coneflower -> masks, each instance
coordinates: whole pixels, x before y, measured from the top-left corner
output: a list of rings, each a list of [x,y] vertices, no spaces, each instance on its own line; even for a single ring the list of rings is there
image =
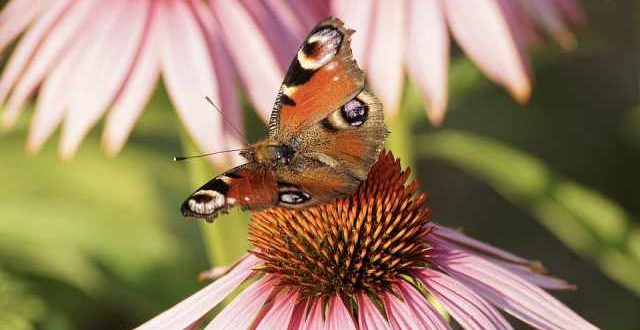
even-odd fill
[[[141,329],[182,329],[196,324],[219,303],[246,282],[251,281],[208,325],[206,329],[324,329],[450,329],[450,325],[435,308],[433,301],[437,301],[463,329],[511,329],[510,325],[499,311],[504,311],[536,328],[543,329],[596,329],[593,325],[583,319],[542,289],[572,289],[570,284],[545,274],[543,266],[468,237],[454,230],[430,223],[425,193],[417,191],[417,181],[407,184],[409,171],[401,171],[400,164],[390,153],[383,153],[354,195],[302,210],[275,208],[253,214],[248,236],[254,248],[224,275],[200,291],[141,326]]]

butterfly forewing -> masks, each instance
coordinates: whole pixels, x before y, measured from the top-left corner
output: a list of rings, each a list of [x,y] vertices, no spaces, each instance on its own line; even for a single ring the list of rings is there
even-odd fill
[[[192,195],[183,202],[181,209],[184,216],[211,219],[215,218],[221,212],[226,212],[230,207],[238,206],[244,209],[260,209],[274,205],[277,200],[277,186],[272,172],[256,163],[249,163],[232,169],[214,178],[195,191]]]
[[[277,97],[276,103],[270,119],[269,128],[271,136],[281,134],[294,135],[315,123],[356,96],[364,88],[364,74],[353,58],[350,46],[351,35],[354,31],[345,28],[343,23],[337,19],[328,19],[315,27],[302,44],[291,63]]]

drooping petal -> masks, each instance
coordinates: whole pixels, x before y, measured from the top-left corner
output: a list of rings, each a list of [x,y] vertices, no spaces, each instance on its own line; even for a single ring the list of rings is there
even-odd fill
[[[357,330],[354,322],[341,298],[337,295],[335,295],[329,300],[329,305],[327,311],[326,329],[331,330]]]
[[[244,134],[244,129],[243,116],[236,85],[239,79],[237,70],[224,43],[222,33],[220,28],[217,24],[210,9],[203,3],[199,1],[192,2],[201,24],[207,33],[207,44],[213,60],[214,69],[218,83],[219,93],[219,107],[223,114],[220,114],[222,120],[227,121],[220,132],[223,150],[239,149],[247,144]],[[238,154],[234,153],[228,153],[222,156],[232,164],[237,165],[245,161],[247,161]],[[216,156],[211,156],[210,160],[214,161]]]
[[[448,0],[443,2],[449,26],[453,35],[465,52],[478,66],[485,74],[497,83],[507,88],[514,98],[520,102],[526,101],[529,97],[531,89],[531,83],[528,73],[528,58],[521,55],[516,42],[497,0],[478,0],[474,1],[460,0]]]
[[[291,322],[296,300],[298,296],[296,292],[292,291],[289,291],[283,294],[279,294],[275,299],[272,306],[262,318],[256,326],[256,330],[286,329]]]
[[[222,30],[226,44],[239,70],[245,89],[261,117],[266,121],[271,111],[278,89],[283,77],[284,69],[278,64],[273,53],[270,48],[266,38],[259,29],[256,23],[246,11],[244,6],[234,0],[219,0],[211,2],[215,16]]]
[[[137,328],[138,330],[149,329],[183,329],[190,325],[195,321],[199,319],[212,309],[225,298],[244,281],[250,276],[259,259],[252,255],[248,255],[243,259],[225,275],[220,278],[186,299]]]
[[[245,9],[251,16],[266,39],[280,67],[285,69],[290,63],[295,53],[308,31],[298,31],[298,33],[283,21],[286,12],[283,8],[288,6],[279,6],[275,8],[271,6],[280,3],[281,0],[273,1],[270,3],[264,1],[246,0],[239,1],[244,4]]]
[[[495,258],[518,264],[526,264],[527,260],[511,253],[480,241],[470,237],[456,230],[437,224],[432,232],[432,234],[456,245],[461,248],[472,251],[475,253],[485,254]],[[429,236],[428,241],[431,236]]]
[[[91,4],[83,3],[69,10],[69,0],[58,2],[39,18],[20,41],[11,56],[2,74],[0,82],[0,103],[2,103],[12,89],[14,90],[2,118],[3,126],[8,127],[13,126],[26,101],[43,78],[46,72],[55,61],[59,60],[60,56],[68,46],[74,36],[74,32],[85,19],[87,11]]]
[[[306,312],[307,300],[302,300],[304,301],[299,301],[294,304],[293,310],[289,324],[287,328],[289,330],[295,330],[302,329]]]
[[[247,329],[253,322],[255,317],[273,290],[273,277],[268,275],[253,284],[239,295],[216,316],[207,326],[204,330],[221,329]]]
[[[323,329],[325,324],[324,323],[323,308],[321,299],[316,299],[313,303],[313,305],[310,310],[305,320],[304,325],[299,329]]]
[[[122,87],[141,46],[149,2],[143,1],[130,2],[121,0],[104,2],[101,11],[102,24],[93,36],[93,40],[85,50],[82,60],[77,66],[73,83],[70,87],[75,91],[70,103],[67,117],[65,121],[60,142],[60,152],[63,159],[70,159],[77,149],[81,141],[113,101]]]
[[[155,18],[158,6],[157,2],[151,1],[149,7],[145,9],[146,18],[142,18],[145,22],[143,37],[140,41],[141,45],[129,72],[125,83],[107,116],[102,136],[103,146],[107,154],[112,156],[118,153],[122,148],[132,130],[134,125],[144,109],[146,103],[154,91],[160,74],[159,49],[158,38],[161,31]]]
[[[308,31],[309,30],[303,22],[304,18],[302,15],[308,15],[308,12],[296,12],[297,8],[293,5],[295,1],[292,2],[287,0],[265,0],[264,3],[269,12],[277,18],[276,20],[282,24],[286,31],[297,38],[298,40],[302,40]],[[306,10],[307,7],[303,5],[298,6]]]
[[[517,265],[498,260],[488,260],[504,268],[527,281],[544,289],[557,290],[571,290],[576,288],[574,285],[564,280],[541,273],[535,272],[532,268],[521,265]]]
[[[400,330],[407,329],[405,330],[423,328],[424,326],[409,307],[392,294],[384,294],[383,303],[393,329]]]
[[[508,269],[525,278],[534,284],[549,289],[573,289],[573,285],[563,280],[550,276],[544,274],[546,271],[540,263],[527,260],[500,249],[476,240],[457,231],[443,226],[437,226],[429,238],[429,242],[435,246],[440,247],[446,250],[460,250],[483,257],[492,262],[500,265]]]
[[[559,301],[541,289],[508,271],[483,259],[461,251],[456,251],[454,260],[442,264],[449,274],[475,291],[505,311],[539,329],[598,329],[579,316]]]
[[[462,283],[440,272],[427,269],[418,272],[418,276],[429,292],[435,296],[438,300],[463,328],[468,330],[479,329],[513,329],[499,312],[479,295]]]
[[[311,30],[317,23],[329,16],[329,2],[324,0],[311,0],[305,1],[289,0],[285,0],[293,10],[295,14],[299,17],[304,33]]]
[[[73,89],[69,87],[72,85],[77,64],[82,60],[84,54],[84,50],[92,40],[93,32],[97,25],[97,21],[91,19],[84,27],[83,31],[72,44],[70,49],[66,52],[61,61],[54,68],[42,85],[36,104],[35,112],[31,124],[27,144],[27,150],[32,153],[38,152],[47,140],[63,120],[67,106],[74,94]],[[91,18],[90,15],[85,18]]]
[[[561,10],[556,4],[556,0],[544,0],[530,1],[520,0],[521,5],[526,9],[529,15],[548,33],[552,36],[556,43],[566,50],[572,50],[575,46],[576,42],[575,37],[566,23]]]
[[[555,0],[556,5],[559,7],[563,14],[568,20],[570,24],[576,25],[580,25],[586,23],[587,19],[583,8],[576,1],[572,0]]]
[[[356,31],[352,36],[352,41],[351,46],[354,57],[357,61],[361,68],[367,68],[368,60],[372,38],[375,13],[378,10],[375,1],[332,0],[331,5],[331,10],[336,16],[344,21],[347,26]]]
[[[407,305],[413,312],[416,318],[418,318],[423,327],[434,330],[447,330],[451,329],[449,325],[435,309],[431,305],[426,298],[411,285],[405,282],[398,285],[398,289],[401,293]]]
[[[427,102],[427,114],[431,123],[437,126],[442,124],[447,104],[447,79],[449,60],[449,39],[442,4],[438,1],[409,0],[407,4],[408,36],[405,55],[409,73],[422,92]]]
[[[63,1],[31,0],[12,0],[7,3],[0,13],[0,52],[2,52],[8,44],[12,42],[38,15],[50,9],[50,6]]]
[[[359,329],[365,330],[369,329],[373,330],[382,329],[390,329],[392,328],[385,318],[366,295],[361,293],[357,296],[358,314]]]
[[[205,96],[210,96],[214,103],[220,103],[220,95],[217,77],[208,48],[205,32],[199,24],[194,11],[186,2],[173,0],[160,3],[158,17],[164,29],[161,40],[161,65],[167,90],[175,106],[177,112],[186,129],[201,150],[205,152],[212,152],[221,150],[225,147],[222,138],[222,121],[220,116],[205,100]]]
[[[366,68],[368,80],[373,90],[382,100],[385,106],[386,113],[394,114],[398,109],[402,95],[404,71],[403,65],[405,36],[405,24],[404,19],[405,11],[403,2],[387,1],[379,1],[375,15],[375,25],[372,30],[370,52]]]

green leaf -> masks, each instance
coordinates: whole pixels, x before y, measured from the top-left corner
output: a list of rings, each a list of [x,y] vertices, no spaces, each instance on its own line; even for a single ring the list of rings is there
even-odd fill
[[[415,144],[419,147],[417,151],[423,157],[443,159],[485,182],[509,201],[527,210],[549,230],[568,246],[581,255],[596,262],[604,273],[640,295],[640,230],[636,219],[627,213],[613,201],[599,193],[554,172],[538,159],[494,140],[472,134],[450,130],[445,130],[437,133],[420,135]]]
[[[90,293],[100,286],[105,279],[102,267],[106,267],[111,272],[127,278],[144,274],[153,264],[170,262],[176,258],[173,248],[176,243],[162,223],[168,218],[166,210],[157,206],[162,204],[157,188],[172,185],[167,182],[159,182],[153,173],[158,170],[166,174],[176,170],[169,167],[169,162],[131,149],[128,156],[108,161],[95,146],[83,149],[73,161],[64,164],[59,161],[51,147],[34,159],[25,155],[22,146],[24,140],[20,137],[15,139],[6,138],[0,146],[0,151],[6,159],[0,163],[0,180],[3,184],[0,195],[0,258],[9,268],[59,280]],[[155,164],[151,169],[148,164]]]
[[[5,272],[4,270],[0,269],[0,324],[3,329],[8,329],[23,330],[36,329],[35,324],[43,318],[46,311],[46,307],[42,300],[28,291],[25,284],[18,279]]]

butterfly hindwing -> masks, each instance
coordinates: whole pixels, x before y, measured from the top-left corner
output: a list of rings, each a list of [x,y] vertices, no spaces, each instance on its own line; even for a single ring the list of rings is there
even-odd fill
[[[381,104],[372,94],[363,91],[340,108],[335,110],[305,131],[296,139],[300,142],[297,149],[298,155],[287,167],[283,167],[275,169],[276,179],[280,186],[285,186],[289,192],[297,191],[307,197],[304,203],[288,203],[279,199],[279,204],[290,207],[302,207],[353,193],[357,188],[360,182],[366,178],[370,167],[376,160],[383,147],[384,139],[387,133],[383,118],[383,112]]]
[[[218,213],[227,211],[230,207],[238,206],[244,209],[260,209],[274,205],[277,200],[277,186],[272,172],[256,163],[248,163],[232,169],[214,178],[198,189],[182,203],[181,210],[184,216],[202,218],[210,220],[216,217]]]

